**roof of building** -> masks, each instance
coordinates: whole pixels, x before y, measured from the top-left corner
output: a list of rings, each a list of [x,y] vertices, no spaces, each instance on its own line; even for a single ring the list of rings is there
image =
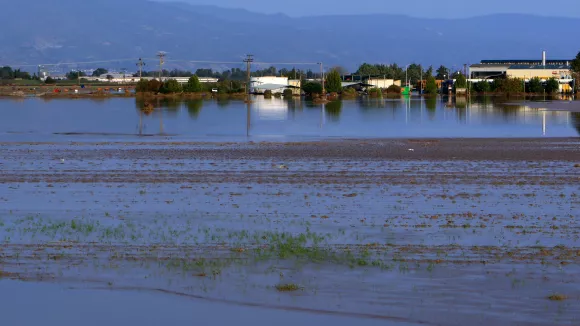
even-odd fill
[[[293,85],[279,84],[260,84],[258,85],[253,85],[252,87],[256,89],[271,90],[275,90],[285,88],[301,88]]]
[[[560,65],[548,64],[544,66],[540,64],[541,65],[512,65],[508,68],[511,69],[543,69],[552,70],[556,69],[565,70],[570,70],[572,66],[566,65]]]
[[[512,65],[513,64],[473,64],[469,66],[472,68],[482,68],[499,67],[506,67],[506,68]]]
[[[537,64],[541,64],[543,60],[536,60],[516,59],[513,59],[509,60],[481,60],[481,64],[531,64],[529,65]],[[567,59],[563,59],[561,60],[546,60],[546,64],[559,64],[569,62],[573,60]]]

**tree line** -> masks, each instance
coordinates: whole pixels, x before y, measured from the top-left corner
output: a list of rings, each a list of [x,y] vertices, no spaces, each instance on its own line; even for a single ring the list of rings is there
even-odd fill
[[[0,79],[7,80],[19,79],[26,80],[36,80],[39,78],[35,75],[37,74],[31,75],[30,74],[30,73],[23,71],[19,69],[13,69],[13,68],[9,66],[5,66],[0,68]]]
[[[187,93],[192,93],[209,92],[216,88],[219,94],[238,93],[245,91],[244,85],[245,83],[241,81],[233,81],[223,80],[216,83],[201,83],[197,75],[192,75],[186,84],[182,85],[174,79],[170,78],[163,82],[155,79],[149,80],[141,79],[136,86],[136,92],[141,93],[159,93],[164,94]]]
[[[220,80],[224,80],[243,81],[247,79],[247,71],[239,68],[233,68],[228,70],[218,71],[209,68],[199,68],[195,72],[177,69],[169,70],[163,69],[161,72],[161,76],[165,78],[186,77],[196,76],[200,78],[216,78]],[[291,79],[302,79],[315,78],[317,75],[311,70],[289,69],[283,68],[282,70],[272,66],[268,68],[251,71],[250,76],[254,77],[267,76],[276,76],[287,77]],[[143,71],[141,74],[142,77],[159,77],[160,73],[159,71]],[[139,77],[139,73],[135,73],[132,77]]]

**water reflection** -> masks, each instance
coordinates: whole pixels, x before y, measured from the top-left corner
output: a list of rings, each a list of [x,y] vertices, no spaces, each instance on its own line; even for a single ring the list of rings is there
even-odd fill
[[[197,120],[199,116],[205,100],[199,99],[196,100],[189,100],[185,102],[190,119],[191,118],[195,120]]]
[[[330,121],[331,121],[335,122],[340,120],[340,117],[342,109],[342,101],[338,100],[339,101],[333,101],[326,104],[326,115]]]
[[[217,106],[221,108],[226,108],[230,105],[231,101],[228,97],[222,97],[218,96],[216,100]]]
[[[253,97],[251,103],[223,98],[219,99],[195,99],[179,100],[172,98],[113,98],[96,101],[91,99],[53,99],[46,101],[42,99],[6,100],[0,107],[0,137],[17,138],[26,133],[31,140],[48,138],[52,135],[72,134],[83,135],[112,135],[119,137],[130,135],[153,136],[161,135],[185,138],[199,137],[207,139],[213,137],[227,137],[231,140],[245,139],[245,135],[253,137],[482,137],[567,137],[580,135],[580,113],[556,112],[544,112],[513,100],[494,97],[455,98],[443,97],[425,98],[413,97],[392,99],[363,97],[351,100],[333,101],[323,105],[299,98],[273,98]]]
[[[575,112],[571,113],[571,121],[572,125],[575,129],[577,132],[579,136],[580,134],[580,113],[578,112]]]
[[[438,98],[434,97],[429,97],[425,99],[426,108],[430,111],[434,111],[433,112],[436,110],[438,101]]]

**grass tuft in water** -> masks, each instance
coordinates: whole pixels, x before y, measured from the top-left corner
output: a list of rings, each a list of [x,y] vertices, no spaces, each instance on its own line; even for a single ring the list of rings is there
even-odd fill
[[[302,289],[299,285],[290,283],[288,284],[279,284],[275,286],[278,291],[283,292],[292,292],[297,291]]]
[[[552,301],[563,301],[567,299],[568,299],[568,297],[564,295],[560,294],[553,294],[549,296],[548,295],[548,299]]]

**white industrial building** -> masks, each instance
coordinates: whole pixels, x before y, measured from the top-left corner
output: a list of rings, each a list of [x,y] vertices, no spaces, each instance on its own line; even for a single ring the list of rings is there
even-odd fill
[[[401,84],[401,80],[387,79],[369,78],[371,79],[366,80],[365,83],[372,86],[369,87],[373,87],[382,89],[386,89],[393,85],[399,86],[400,88]]]
[[[90,81],[102,82],[121,83],[137,83],[140,79],[147,80],[160,79],[157,77],[135,77],[131,74],[124,74],[113,73],[111,74],[104,74],[98,77],[88,76],[80,77],[83,79]],[[190,77],[162,77],[160,81],[166,81],[170,79],[173,79],[177,81],[181,84],[186,84],[189,80]],[[218,78],[206,77],[198,77],[199,81],[202,83],[216,83],[219,81]],[[109,80],[109,76],[112,78]]]
[[[285,89],[291,88],[289,82],[289,77],[266,76],[261,77],[252,77],[250,80],[250,92],[252,93],[261,94],[268,90],[269,90],[273,93],[283,93]]]

